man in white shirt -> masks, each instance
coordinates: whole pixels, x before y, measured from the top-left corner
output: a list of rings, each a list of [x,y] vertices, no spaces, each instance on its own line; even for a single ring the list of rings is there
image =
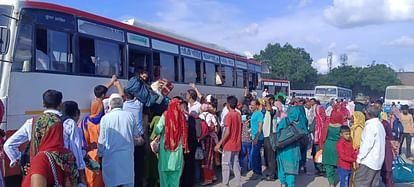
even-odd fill
[[[139,136],[138,126],[133,114],[130,112],[122,110],[123,104],[123,98],[118,94],[112,94],[109,99],[110,107],[109,112],[102,117],[100,124],[100,132],[98,142],[98,152],[102,165],[102,173],[105,186],[112,187],[116,186],[129,187],[134,187],[134,149],[135,137]]]
[[[273,95],[267,95],[265,98],[265,106],[263,110],[262,108],[262,113],[264,113],[263,127],[264,145],[264,153],[268,163],[266,171],[267,171],[265,180],[270,181],[274,181],[276,177],[276,167],[275,152],[272,147],[271,139],[270,134],[273,133],[273,129],[274,125],[273,122],[273,118],[276,118],[276,111],[272,109],[273,97]]]
[[[267,89],[268,88],[265,88],[262,93],[262,98],[265,98],[268,94],[269,96],[269,93]]]
[[[32,132],[32,128],[33,118],[30,118],[23,124],[21,128],[16,131],[4,144],[4,150],[6,154],[10,160],[10,167],[14,167],[19,160],[21,159],[22,155],[19,149],[20,145],[27,142],[31,140]],[[76,124],[73,124],[73,120],[66,120],[63,122],[64,130],[64,141],[65,147],[71,150],[76,158],[77,164],[78,169],[81,170],[85,169],[85,164],[83,158],[83,152],[80,147],[77,143],[80,137],[78,132],[76,132],[76,129],[70,127],[76,127]],[[58,109],[62,102],[62,93],[58,91],[54,90],[47,90],[43,95],[43,102],[45,109],[43,113],[51,113],[62,117],[62,113]]]
[[[367,121],[366,120],[365,126],[362,133],[360,150],[357,159],[358,168],[357,169],[355,179],[355,186],[360,187],[364,187],[379,186],[380,180],[380,171],[382,167],[384,161],[385,155],[385,139],[386,135],[382,124],[377,116],[380,111],[376,106],[370,106],[365,112],[366,117]]]
[[[201,113],[200,107],[201,109],[201,104],[197,101],[198,95],[197,97],[197,92],[193,89],[189,89],[186,94],[186,98],[185,98],[188,103],[189,113],[196,113],[197,115]]]

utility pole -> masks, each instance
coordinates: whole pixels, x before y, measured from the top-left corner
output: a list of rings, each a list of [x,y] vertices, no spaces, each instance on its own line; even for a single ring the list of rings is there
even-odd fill
[[[327,63],[328,67],[330,73],[332,69],[332,61],[333,53],[332,52],[328,52],[327,61]]]
[[[348,65],[348,58],[347,54],[342,54],[340,57],[341,65],[344,66]]]

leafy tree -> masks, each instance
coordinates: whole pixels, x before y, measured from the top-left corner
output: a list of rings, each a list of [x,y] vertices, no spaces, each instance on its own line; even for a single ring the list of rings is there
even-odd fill
[[[361,73],[361,85],[369,90],[373,92],[384,92],[387,86],[392,85],[397,85],[401,84],[401,82],[398,78],[396,72],[391,68],[383,64],[374,64],[376,65],[371,65],[363,69]]]
[[[397,77],[396,72],[392,69],[383,64],[373,64],[366,67],[355,67],[346,65],[337,67],[333,69],[328,74],[319,76],[318,84],[325,85],[334,85],[352,89],[354,94],[361,93],[372,96],[377,97],[383,96],[385,91],[386,87],[390,85],[397,85],[401,84],[400,80]]]
[[[271,69],[270,74],[263,76],[266,78],[279,79],[283,79],[291,81],[291,89],[313,89],[317,81],[317,70],[312,67],[312,59],[309,53],[302,48],[295,48],[288,43],[282,46],[278,43],[274,44],[268,44],[264,50],[261,50],[259,54],[254,56],[255,59],[267,62]]]
[[[351,88],[355,86],[358,82],[359,78],[359,74],[361,70],[361,68],[357,68],[347,65],[343,66],[340,66],[333,69],[332,70],[329,74],[320,76],[319,81],[318,79],[318,84],[323,85],[325,84],[338,86],[347,88]]]

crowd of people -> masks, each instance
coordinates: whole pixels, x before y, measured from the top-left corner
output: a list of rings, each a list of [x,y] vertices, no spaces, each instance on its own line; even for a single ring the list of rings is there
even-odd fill
[[[332,101],[325,106],[315,99],[293,98],[287,104],[284,95],[266,94],[259,98],[246,89],[244,98],[240,100],[234,96],[227,97],[222,109],[218,107],[218,100],[212,95],[203,95],[193,83],[183,99],[181,96],[158,98],[137,88],[137,84],[149,88],[147,73],[141,72],[124,88],[115,76],[107,85],[98,85],[93,89],[96,99],[92,101],[90,114],[81,119],[78,104],[74,101],[66,101],[62,103],[63,93],[56,90],[46,90],[43,95],[44,113],[29,119],[4,143],[4,150],[10,160],[10,167],[20,163],[24,177],[22,186],[43,187],[57,185],[68,187],[73,186],[104,187],[133,186],[190,187],[196,184],[207,185],[218,183],[219,174],[223,186],[229,186],[230,174],[234,174],[235,186],[242,186],[241,176],[249,174],[249,180],[279,181],[282,187],[295,187],[295,177],[301,173],[306,173],[307,153],[311,149],[316,175],[327,176],[326,185],[335,186],[338,175],[341,187],[354,186],[379,186],[381,180],[388,187],[394,186],[391,167],[393,159],[402,152],[402,142],[406,141],[406,157],[412,160],[411,149],[411,140],[414,133],[413,115],[409,114],[408,107],[394,105],[389,113],[383,112],[381,100],[368,104],[351,101]],[[286,134],[289,129],[294,134],[300,132],[301,137],[287,143],[281,141],[293,137]],[[107,92],[113,85],[118,91],[108,97]],[[394,130],[397,123],[403,125],[403,132]],[[19,147],[29,141],[23,154],[19,151]]]

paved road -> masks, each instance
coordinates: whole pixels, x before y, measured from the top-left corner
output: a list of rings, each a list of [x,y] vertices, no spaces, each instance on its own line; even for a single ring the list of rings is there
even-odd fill
[[[314,174],[313,165],[311,160],[308,160],[307,165],[308,172],[305,174],[300,174],[296,179],[296,186],[299,187],[324,187],[328,186],[328,183],[327,178],[319,176],[316,177]],[[280,187],[280,184],[278,180],[273,182],[263,181],[265,180],[248,181],[248,177],[242,176],[242,181],[243,187],[272,187],[277,186],[275,187]],[[414,187],[414,184],[396,184],[395,187]],[[218,182],[215,184],[209,186],[217,187],[221,187],[222,185]],[[234,180],[231,180],[230,186],[235,186]],[[336,186],[339,187],[339,184]],[[246,175],[249,176],[249,174]]]

